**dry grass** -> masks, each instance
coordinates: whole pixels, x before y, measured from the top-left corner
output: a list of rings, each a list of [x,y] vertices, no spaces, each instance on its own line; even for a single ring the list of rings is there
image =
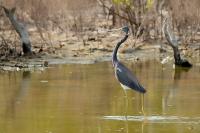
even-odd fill
[[[175,0],[169,0],[169,8],[171,11],[171,16],[173,21],[174,29],[178,31],[179,35],[183,39],[185,44],[187,45],[189,42],[193,42],[195,40],[195,36],[197,33],[200,27],[200,8],[199,10],[200,5],[200,1],[198,0],[189,0],[191,1],[185,0],[179,0],[173,1]]]

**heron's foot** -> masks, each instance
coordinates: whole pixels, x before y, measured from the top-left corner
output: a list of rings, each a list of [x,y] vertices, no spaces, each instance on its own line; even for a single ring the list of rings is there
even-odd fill
[[[126,115],[124,116],[124,120],[128,121],[126,120],[128,120],[128,116]]]
[[[147,116],[145,114],[144,117],[143,121],[144,123],[148,123],[148,121],[149,121]]]
[[[143,122],[146,123],[148,123],[149,119],[148,121],[148,117],[145,113],[144,115],[144,112],[139,112],[139,114],[141,114],[142,119],[143,117]]]

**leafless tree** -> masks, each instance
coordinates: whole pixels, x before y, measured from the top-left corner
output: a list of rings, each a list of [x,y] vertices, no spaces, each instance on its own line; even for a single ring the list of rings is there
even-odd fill
[[[186,60],[187,59],[182,59],[180,53],[179,49],[178,48],[178,41],[177,39],[171,30],[169,19],[169,17],[168,19],[165,15],[163,27],[163,32],[168,43],[172,48],[174,53],[175,65],[183,67],[190,67],[193,65]]]
[[[6,15],[9,19],[11,23],[15,29],[19,36],[21,41],[23,51],[24,55],[31,55],[32,53],[31,47],[31,43],[30,41],[28,32],[24,24],[18,21],[16,15],[15,17],[15,12],[16,8],[15,7],[11,9],[7,9],[6,7],[2,6],[2,8],[3,8]]]

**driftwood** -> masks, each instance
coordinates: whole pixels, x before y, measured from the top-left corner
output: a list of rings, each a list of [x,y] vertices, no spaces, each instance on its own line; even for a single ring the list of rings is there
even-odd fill
[[[26,28],[24,24],[18,21],[14,13],[15,13],[16,8],[8,9],[3,6],[0,6],[3,8],[6,15],[9,19],[14,28],[18,34],[21,40],[22,46],[23,51],[24,55],[31,55],[32,53],[31,47],[31,43],[29,37],[29,35]]]
[[[171,28],[169,24],[169,21],[167,17],[165,17],[163,27],[163,33],[168,43],[172,48],[174,53],[175,65],[182,67],[192,67],[192,64],[188,61],[186,59],[182,59],[180,53],[179,49],[178,48],[178,40],[175,36],[171,30]]]

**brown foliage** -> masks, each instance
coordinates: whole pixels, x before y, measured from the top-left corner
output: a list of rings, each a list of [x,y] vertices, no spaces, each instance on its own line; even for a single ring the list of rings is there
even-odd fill
[[[102,19],[97,19],[98,16],[103,14],[103,12],[108,12],[111,6],[115,8],[114,12],[112,14],[115,20],[113,21],[117,27],[129,24],[132,28],[133,35],[137,37],[142,35],[146,38],[157,38],[161,37],[162,22],[162,18],[160,14],[160,10],[165,10],[169,12],[172,21],[173,29],[182,39],[186,45],[187,44],[194,40],[197,35],[199,29],[200,19],[200,11],[199,13],[200,1],[198,0],[154,0],[153,6],[150,8],[146,7],[147,0],[130,0],[132,5],[127,5],[123,4],[119,5],[115,5],[111,0],[2,0],[0,4],[1,4],[9,8],[14,7],[18,8],[16,14],[18,19],[28,26],[31,31],[33,29],[37,31],[42,41],[48,44],[51,40],[51,35],[47,32],[55,31],[58,33],[67,33],[67,31],[74,31],[78,34],[80,33],[82,34],[85,29],[95,29],[97,25],[96,24]],[[0,31],[9,30],[11,29],[9,22],[6,18],[4,13],[0,9]],[[101,10],[97,1],[102,1],[105,5]],[[106,15],[110,15],[109,13]]]
[[[191,1],[185,0],[169,0],[169,5],[168,5],[170,12],[171,10],[171,15],[173,23],[174,28],[176,28],[178,33],[179,33],[179,37],[180,35],[184,41],[185,44],[187,44],[195,39],[195,35],[196,35],[199,29],[200,23],[200,13],[199,9],[200,5],[200,1],[198,0],[189,0]]]
[[[7,7],[17,7],[18,14],[21,19],[27,22],[32,23],[36,23],[41,27],[46,28],[52,23],[60,24],[64,21],[68,23],[70,23],[71,16],[75,18],[72,19],[73,22],[76,17],[76,21],[80,20],[80,16],[84,18],[85,16],[87,19],[87,15],[91,15],[91,10],[94,9],[94,6],[96,2],[92,0],[72,0],[74,1],[68,0],[20,0],[4,0],[2,4]],[[53,21],[54,22],[49,22],[49,21]],[[69,21],[66,20],[70,19],[69,20]]]
[[[56,31],[54,32],[61,33],[66,33],[68,29],[74,31],[78,32],[82,31],[85,27],[93,26],[95,22],[94,20],[96,16],[95,6],[96,2],[92,0],[72,0],[74,1],[68,0],[14,0],[3,0],[5,1],[0,1],[0,5],[2,5],[8,8],[16,7],[17,8],[16,13],[17,18],[23,23],[27,26],[30,32],[35,31],[37,32],[41,39],[42,43],[48,44],[52,44],[51,41],[51,36],[49,32]],[[8,20],[5,16],[4,12],[3,12],[0,7],[0,35],[2,35],[2,31],[6,31],[13,30],[13,28]],[[7,40],[8,39],[13,40],[14,37],[9,38],[9,36],[8,36],[3,37]],[[21,45],[17,43],[17,45],[19,45],[20,46]]]

